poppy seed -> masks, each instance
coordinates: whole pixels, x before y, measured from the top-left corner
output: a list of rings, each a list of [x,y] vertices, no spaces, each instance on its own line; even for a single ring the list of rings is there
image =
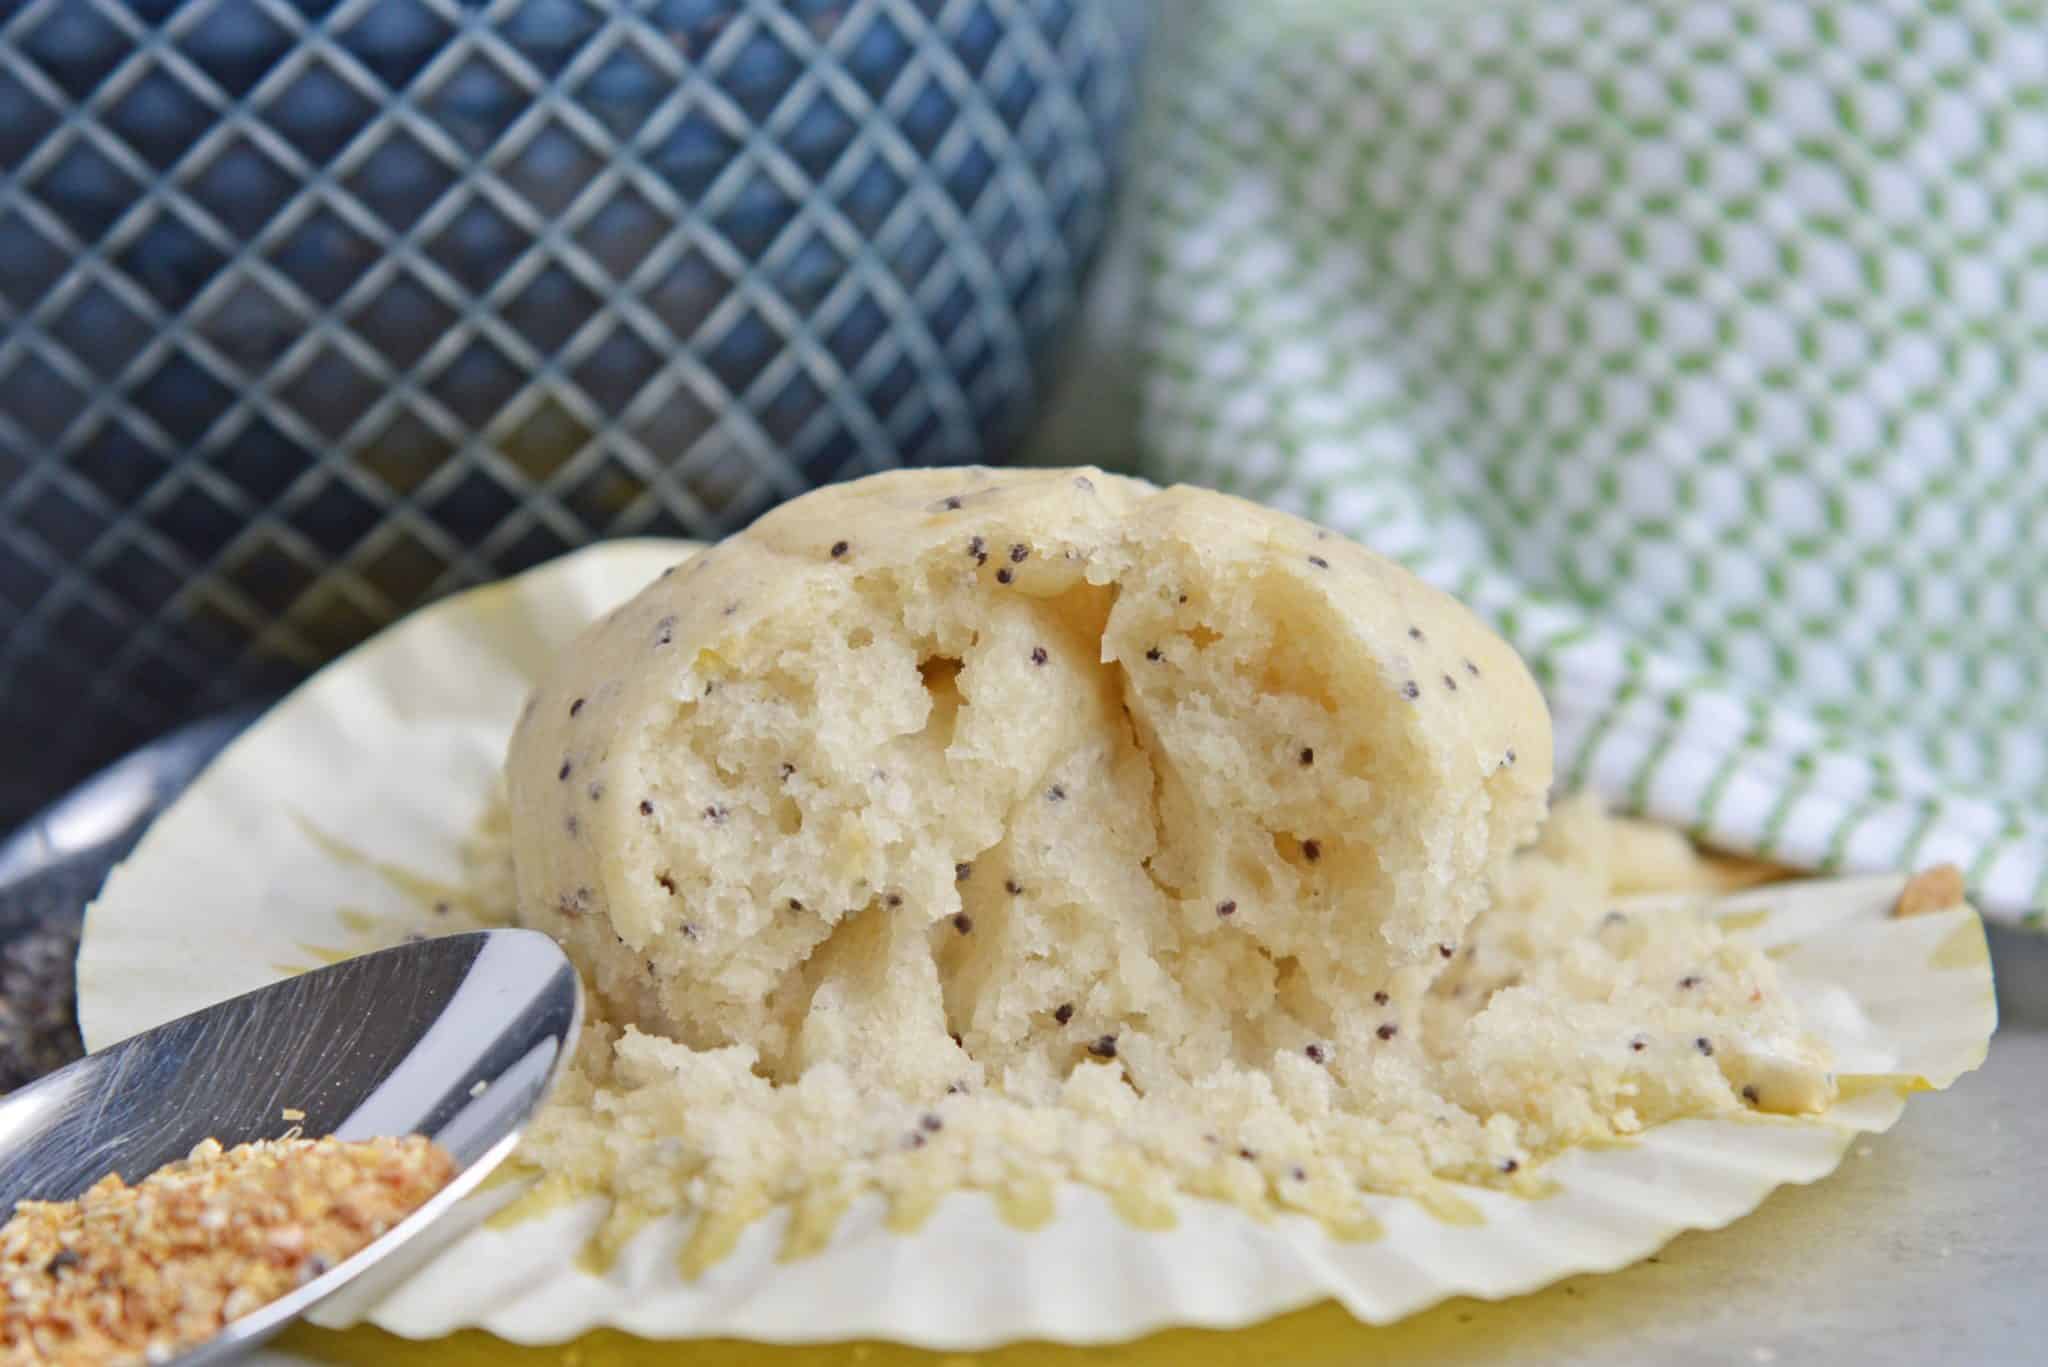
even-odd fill
[[[1159,646],[1154,646],[1147,649],[1144,657],[1149,661],[1157,662],[1163,658],[1163,653]]]
[[[1048,801],[1056,802],[1064,800],[1067,795],[1063,785],[1055,784],[1050,787],[1046,795]]]
[[[1317,568],[1327,570],[1329,567],[1329,562],[1321,556],[1312,555],[1308,557],[1309,563]]]
[[[1313,765],[1315,752],[1312,747],[1304,747],[1299,751],[1298,758],[1299,764],[1305,767]]]
[[[1319,860],[1322,852],[1319,840],[1310,839],[1302,842],[1302,854],[1307,861],[1313,863]]]
[[[643,799],[638,805],[639,813],[644,816],[653,816],[655,808],[651,800],[647,800]]]
[[[585,699],[580,697],[573,700],[569,708],[569,715],[572,717],[579,715],[585,704]]]
[[[844,556],[850,548],[849,543],[843,539],[834,543],[830,548],[829,555],[836,559]]]
[[[1021,895],[1024,891],[1023,886],[1014,879],[1006,879],[1004,885],[1007,892],[1013,896]]]
[[[1227,918],[1233,915],[1237,909],[1237,904],[1235,900],[1224,900],[1216,905],[1216,913],[1219,917]]]
[[[1030,658],[1033,664],[1039,666],[1046,664],[1049,658],[1047,650],[1042,646],[1035,646],[1030,653]]]
[[[573,769],[573,763],[565,758],[558,771],[558,781],[566,781],[569,777]]]
[[[1304,1051],[1307,1058],[1314,1063],[1321,1064],[1326,1061],[1326,1053],[1323,1047],[1317,1043],[1311,1043],[1306,1046]]]
[[[1008,559],[1014,564],[1021,563],[1028,557],[1029,549],[1025,543],[1016,543],[1009,548]]]
[[[1479,677],[1480,671],[1476,664],[1469,660],[1464,660],[1464,666],[1470,676],[1475,677]]]
[[[1760,1094],[1757,1087],[1753,1084],[1748,1084],[1743,1087],[1740,1094],[1744,1101],[1756,1105],[1760,1100]]]
[[[1408,634],[1411,639],[1420,642],[1425,639],[1424,634],[1420,628],[1412,625],[1408,629]]]
[[[1398,1026],[1392,1022],[1382,1024],[1376,1028],[1376,1036],[1383,1041],[1393,1039],[1398,1033]]]
[[[1106,1059],[1113,1059],[1117,1057],[1117,1036],[1106,1034],[1089,1043],[1086,1051],[1097,1058]]]
[[[1448,691],[1456,692],[1458,686],[1454,678],[1447,673],[1442,676],[1442,681]]]
[[[1053,1015],[1056,1022],[1061,1025],[1065,1025],[1071,1021],[1075,1013],[1075,1008],[1072,1002],[1062,1004],[1054,1011]]]
[[[971,877],[973,867],[971,863],[961,862],[955,864],[955,872],[956,882],[965,882]]]
[[[1007,585],[1011,583],[1013,578],[1011,570],[1006,567],[998,570],[996,576],[997,581],[1001,584]]]
[[[1517,1159],[1510,1157],[1500,1161],[1499,1170],[1505,1174],[1512,1174],[1519,1170],[1520,1165]]]
[[[1373,995],[1373,1000],[1376,1005],[1384,1006],[1388,1004],[1390,1000],[1389,993],[1383,991],[1376,991]]]
[[[972,918],[964,912],[955,915],[952,919],[952,923],[957,932],[962,935],[969,934],[973,928]]]
[[[1710,1039],[1706,1037],[1696,1037],[1695,1042],[1695,1048],[1703,1055],[1711,1057],[1714,1053],[1714,1047]]]
[[[1420,687],[1415,681],[1411,680],[1404,683],[1401,690],[1403,696],[1411,700],[1419,699],[1420,693]]]

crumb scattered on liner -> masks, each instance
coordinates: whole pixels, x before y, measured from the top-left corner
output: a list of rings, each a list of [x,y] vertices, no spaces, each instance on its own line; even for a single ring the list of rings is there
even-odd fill
[[[1947,910],[1963,905],[1967,896],[1964,878],[1960,869],[1952,863],[1943,863],[1926,869],[1914,875],[1902,889],[1893,912],[1894,916],[1901,918]]]

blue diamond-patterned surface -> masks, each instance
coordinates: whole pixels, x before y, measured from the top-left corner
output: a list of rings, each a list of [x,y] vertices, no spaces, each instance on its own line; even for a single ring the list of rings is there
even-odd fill
[[[340,0],[314,5],[270,0],[35,0],[0,8],[0,726],[41,740],[0,778],[0,827],[99,763],[188,715],[287,682],[424,600],[611,534],[719,535],[811,485],[896,465],[1001,459],[1031,412],[1105,222],[1144,37],[1144,0],[658,0]]]

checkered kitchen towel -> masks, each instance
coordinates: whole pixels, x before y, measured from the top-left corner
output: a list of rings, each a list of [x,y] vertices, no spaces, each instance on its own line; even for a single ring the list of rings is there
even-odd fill
[[[1815,869],[1879,870],[1956,860],[1991,910],[2020,916],[2048,892],[2048,18],[2041,5],[1908,0],[1568,0],[1560,3],[1265,0],[1185,16],[1173,68],[1160,73],[1148,157],[1146,473],[1219,485],[1317,518],[1405,560],[1495,621],[1536,668],[1556,716],[1561,778],[1727,846]]]

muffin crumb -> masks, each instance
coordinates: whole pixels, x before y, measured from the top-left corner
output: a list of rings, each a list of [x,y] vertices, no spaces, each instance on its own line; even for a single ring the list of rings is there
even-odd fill
[[[1017,1154],[1018,1178],[1146,1184],[1277,1211],[1383,1192],[1425,1195],[1445,1180],[1503,1187],[1571,1143],[1741,1105],[1734,1055],[1758,1048],[1795,1074],[1817,1060],[1763,953],[1710,921],[1649,916],[1590,939],[1618,892],[1599,818],[1561,802],[1540,838],[1553,744],[1539,690],[1503,641],[1393,563],[1278,514],[1189,488],[1161,491],[1091,470],[1092,498],[1072,486],[1076,471],[899,471],[797,499],[721,545],[719,566],[652,588],[563,653],[507,764],[518,917],[568,943],[604,1026],[569,1103],[537,1118],[528,1152],[613,1197],[689,1215],[717,1202],[807,1201],[835,1180],[893,1198],[986,1183]],[[937,1101],[944,1101],[944,1141],[907,1155]],[[1269,1153],[1255,1174],[1212,1163],[1240,1146]],[[675,615],[673,651],[647,652],[649,622]],[[1694,1038],[1722,1041],[1720,1067],[1686,1055]],[[550,899],[577,884],[594,895],[564,915]],[[584,839],[564,841],[559,823],[571,806],[583,813]],[[1311,592],[1304,567],[1344,592]],[[745,632],[720,610],[744,600]],[[572,756],[576,788],[552,781]]]
[[[1953,863],[1943,863],[1923,870],[1910,878],[1902,889],[1893,909],[1893,916],[1903,918],[1951,909],[1964,904],[1967,897],[1965,881],[1961,870]]]

